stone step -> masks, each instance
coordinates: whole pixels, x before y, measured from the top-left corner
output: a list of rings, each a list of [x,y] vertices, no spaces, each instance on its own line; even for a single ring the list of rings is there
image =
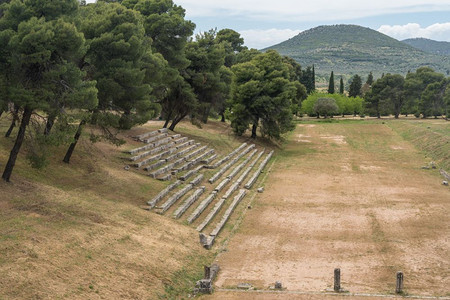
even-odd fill
[[[222,218],[210,234],[208,239],[208,243],[204,245],[205,248],[210,249],[211,249],[215,239],[219,233],[223,228],[233,212],[241,201],[245,196],[246,195],[246,191],[245,189],[241,189],[238,194],[234,197],[233,201],[225,212]]]
[[[157,135],[161,133],[167,133],[168,131],[168,129],[166,128],[162,128],[157,130],[151,131],[134,137],[138,140],[141,141],[142,141],[146,138],[151,137]]]
[[[190,224],[196,220],[200,215],[215,198],[217,196],[217,192],[211,192],[197,207],[193,213],[189,216],[187,220],[188,224]]]
[[[232,170],[232,171],[227,177],[231,179],[239,173],[243,168],[252,158],[258,151],[257,149],[254,149],[246,159],[240,164]]]
[[[181,184],[183,182],[179,180],[175,181],[175,182],[168,186],[160,192],[151,200],[146,203],[152,208],[155,207],[156,204],[171,191]]]
[[[238,155],[229,162],[226,164],[217,172],[208,180],[211,183],[213,183],[218,179],[232,166],[243,156],[256,146],[253,144],[252,144],[243,151],[238,154]]]
[[[214,191],[219,192],[232,180],[228,178],[224,178],[214,189]]]
[[[212,161],[216,159],[218,155],[216,154],[215,154],[210,157],[202,160],[201,162],[202,164],[206,164],[206,165],[211,163]]]
[[[154,143],[163,139],[166,139],[168,137],[168,133],[162,133],[142,140],[144,143],[148,144],[152,143],[155,148],[156,145]]]
[[[239,188],[239,184],[238,182],[234,182],[228,189],[224,194],[222,197],[223,198],[227,199],[229,197]]]
[[[182,205],[175,211],[173,215],[176,219],[180,218],[189,207],[203,194],[205,190],[205,186],[200,186],[202,187],[197,188],[192,195],[188,197]]]
[[[247,189],[250,189],[255,182],[272,156],[274,152],[273,149],[261,163],[257,170],[255,172],[250,179],[245,185],[244,187]]]
[[[197,226],[196,230],[200,232],[206,227],[217,214],[223,206],[226,200],[225,198],[221,198],[215,205],[211,211],[206,217],[202,223]]]
[[[236,181],[239,185],[242,184],[242,183],[251,171],[254,166],[264,153],[266,151],[263,149],[251,163],[247,168],[240,176]]]
[[[174,142],[176,144],[178,144],[183,143],[188,141],[188,137],[182,137],[178,139],[174,139],[173,143]]]
[[[184,175],[179,177],[180,180],[184,181],[186,180],[193,175],[199,172],[203,167],[204,166],[199,166],[194,169],[189,171],[185,174]]]
[[[176,201],[182,197],[188,192],[193,189],[194,185],[190,184],[187,184],[187,185],[170,197],[169,197],[163,205],[155,208],[159,211],[156,212],[159,214],[164,214]]]
[[[216,168],[218,167],[225,162],[229,160],[237,153],[243,149],[247,144],[248,143],[244,143],[242,144],[227,155],[221,159],[212,166],[212,168]]]

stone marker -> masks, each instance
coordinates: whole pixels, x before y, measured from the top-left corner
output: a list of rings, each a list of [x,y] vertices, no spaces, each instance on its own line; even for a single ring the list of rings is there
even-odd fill
[[[396,288],[395,292],[398,294],[403,293],[403,281],[404,277],[403,276],[403,272],[399,271],[396,275]]]
[[[265,188],[261,187],[257,189],[258,194],[259,193],[263,193],[264,189]]]
[[[275,284],[274,288],[277,289],[282,289],[282,283],[280,281],[276,281]]]
[[[337,268],[335,269],[334,270],[334,290],[335,292],[339,292],[341,291],[340,278],[340,270],[341,269]]]

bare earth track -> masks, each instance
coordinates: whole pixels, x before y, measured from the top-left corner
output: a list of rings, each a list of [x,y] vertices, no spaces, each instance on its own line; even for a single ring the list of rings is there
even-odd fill
[[[239,230],[231,239],[224,252],[218,255],[217,262],[222,267],[216,282],[216,293],[204,298],[221,299],[309,299],[341,298],[318,294],[333,287],[333,268],[341,268],[342,286],[351,293],[362,293],[392,295],[395,288],[395,273],[401,270],[405,275],[405,292],[410,295],[450,297],[450,221],[449,217],[450,197],[449,188],[442,185],[437,171],[420,169],[426,163],[423,154],[383,123],[316,123],[299,125],[278,157],[266,181],[264,193],[257,196],[252,209],[248,210]],[[224,289],[235,289],[239,283],[251,283],[257,290],[252,292],[235,292]],[[281,281],[288,294],[267,293],[269,288],[276,281]]]

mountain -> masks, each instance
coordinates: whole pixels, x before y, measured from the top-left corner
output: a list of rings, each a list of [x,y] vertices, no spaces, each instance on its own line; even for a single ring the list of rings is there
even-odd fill
[[[301,64],[303,68],[314,64],[316,73],[326,79],[333,70],[335,74],[345,74],[347,78],[353,74],[360,74],[364,79],[371,70],[376,78],[380,77],[382,73],[393,73],[406,74],[409,70],[413,71],[422,66],[428,66],[439,72],[446,74],[450,73],[450,57],[444,57],[422,51],[379,32],[371,29],[355,25],[334,25],[316,27],[303,32],[292,38],[279,44],[269,47],[263,50],[275,49],[282,55],[290,56]]]
[[[424,38],[415,38],[411,39],[407,39],[402,41],[404,43],[421,50],[425,52],[440,55],[450,55],[450,42],[438,41],[428,39]]]

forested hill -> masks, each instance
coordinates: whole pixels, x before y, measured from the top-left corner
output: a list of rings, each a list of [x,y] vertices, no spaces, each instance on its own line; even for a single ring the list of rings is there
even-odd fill
[[[437,41],[424,38],[415,38],[411,39],[408,39],[401,41],[411,46],[426,52],[439,55],[445,55],[449,56],[450,54],[450,42],[441,41]]]
[[[333,25],[331,26],[321,26],[307,30],[288,40],[263,50],[276,49],[280,54],[290,56],[304,67],[315,64],[316,75],[328,76],[332,70],[336,74],[359,74],[365,77],[371,70],[377,78],[383,73],[395,73],[406,74],[409,70],[413,71],[422,66],[428,66],[447,75],[450,70],[450,58],[427,53],[374,30],[355,25]]]

